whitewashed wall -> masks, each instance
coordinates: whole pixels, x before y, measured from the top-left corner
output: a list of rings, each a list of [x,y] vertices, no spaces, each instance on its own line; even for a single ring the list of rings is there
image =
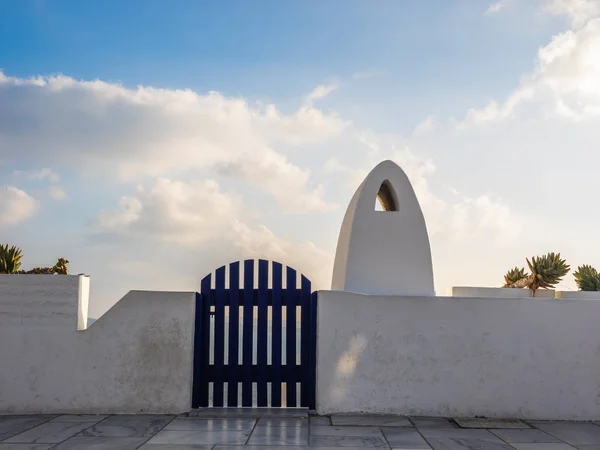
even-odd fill
[[[145,412],[178,413],[190,410],[193,354],[194,304],[195,294],[191,292],[165,292],[131,291],[87,329],[78,331],[88,308],[85,301],[89,280],[83,277],[71,276],[0,275],[0,414],[33,413],[128,413]]]
[[[372,296],[332,291],[320,291],[318,299],[318,340],[317,409],[320,414],[346,412],[391,413],[434,416],[471,417],[476,416],[545,419],[600,419],[600,303],[588,300],[535,298],[517,299],[440,297],[398,297]]]

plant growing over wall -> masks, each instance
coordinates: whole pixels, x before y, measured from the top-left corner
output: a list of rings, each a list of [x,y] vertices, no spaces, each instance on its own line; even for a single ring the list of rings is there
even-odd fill
[[[514,268],[507,272],[505,276],[505,288],[527,288],[532,290],[534,296],[537,289],[548,289],[560,282],[562,278],[569,272],[570,266],[566,264],[566,261],[560,257],[560,253],[550,253],[537,257],[532,257],[530,261],[527,257],[526,260],[531,274],[525,273],[525,269]]]
[[[67,265],[70,262],[64,258],[59,258],[53,267],[35,268],[28,271],[20,270],[21,265],[22,253],[21,249],[15,246],[9,247],[7,243],[4,245],[0,244],[0,274],[55,274],[68,275],[68,270]]]
[[[574,275],[575,281],[578,287],[582,291],[600,291],[600,274],[596,269],[589,265],[578,266],[576,273],[575,271]]]
[[[16,273],[20,270],[22,256],[22,252],[20,248],[14,246],[10,247],[6,244],[4,245],[0,244],[0,273],[5,274],[9,274]]]

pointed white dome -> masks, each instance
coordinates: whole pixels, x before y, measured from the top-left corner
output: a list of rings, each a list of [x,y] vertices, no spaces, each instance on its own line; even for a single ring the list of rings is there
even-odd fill
[[[409,179],[401,168],[393,162],[388,160],[380,163],[372,170],[357,190],[349,205],[342,224],[335,258],[332,282],[332,290],[379,295],[435,296],[430,245],[425,221],[419,204]],[[384,207],[384,211],[375,211],[375,203],[378,195]]]

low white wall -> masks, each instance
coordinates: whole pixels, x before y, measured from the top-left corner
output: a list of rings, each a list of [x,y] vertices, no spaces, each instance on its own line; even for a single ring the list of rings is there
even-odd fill
[[[461,286],[452,288],[452,296],[457,297],[478,297],[501,298],[529,298],[534,297],[532,290],[528,289],[506,288],[480,287],[466,287]],[[545,289],[538,289],[535,293],[535,298],[555,298],[555,290]]]
[[[600,419],[600,302],[573,299],[567,300],[537,298],[511,299],[442,297],[404,297],[372,296],[334,291],[320,291],[318,295],[318,335],[317,410],[320,414],[357,412],[460,417],[484,416],[541,419]]]
[[[0,414],[49,413],[178,413],[189,411],[191,402],[195,294],[191,292],[165,292],[131,291],[86,330],[77,331],[80,316],[78,293],[87,287],[73,282],[78,277],[52,276],[50,282],[31,274],[19,289],[16,274],[0,277]],[[71,284],[60,296],[49,283]]]

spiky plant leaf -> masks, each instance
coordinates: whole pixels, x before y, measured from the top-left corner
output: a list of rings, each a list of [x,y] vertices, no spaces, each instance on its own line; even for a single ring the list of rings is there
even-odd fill
[[[526,259],[532,275],[532,280],[528,287],[534,291],[540,288],[548,289],[551,288],[560,282],[565,275],[569,272],[570,266],[566,264],[565,260],[561,258],[560,253],[549,253],[545,255],[537,257],[532,257],[531,260]]]
[[[581,291],[600,291],[600,275],[596,269],[589,265],[584,265],[578,267],[574,275],[575,280],[578,287]]]
[[[516,267],[507,272],[507,273],[504,277],[505,283],[504,287],[507,287],[522,279],[527,277],[529,275],[525,273],[525,269]]]
[[[21,265],[22,253],[21,249],[15,246],[9,247],[8,244],[2,245],[0,243],[0,273],[7,274],[13,274],[19,271]]]

